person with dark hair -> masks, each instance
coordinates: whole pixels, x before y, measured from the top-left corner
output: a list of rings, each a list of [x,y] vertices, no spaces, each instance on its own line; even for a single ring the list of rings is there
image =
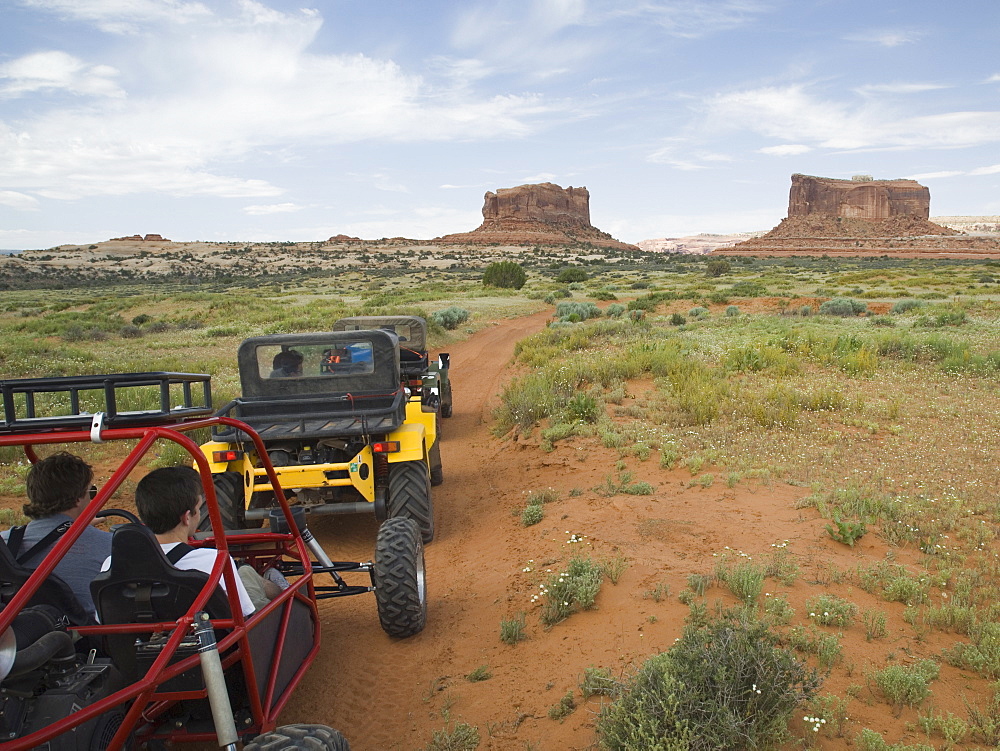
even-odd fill
[[[135,498],[138,515],[154,534],[163,551],[174,566],[183,570],[198,570],[211,574],[218,552],[212,548],[193,548],[187,541],[197,531],[205,501],[205,497],[200,475],[192,467],[167,467],[151,471],[136,485]],[[243,614],[247,617],[279,594],[283,587],[271,579],[265,579],[249,565],[238,567],[230,556],[229,562],[236,573],[236,587]],[[112,564],[109,555],[100,570],[108,570]],[[272,575],[277,582],[284,582],[277,571]],[[225,578],[219,580],[219,586],[226,590]],[[178,546],[184,547],[175,552]]]
[[[27,525],[0,532],[18,563],[28,568],[36,568],[45,556],[79,516],[97,491],[92,485],[93,471],[90,465],[79,457],[67,452],[59,452],[37,462],[29,469],[26,479],[28,502],[23,507],[23,513],[31,519]],[[111,552],[112,533],[88,526],[54,569],[54,573],[68,585],[85,611],[94,615],[95,609],[90,590],[90,583],[101,570],[101,565]]]
[[[268,378],[276,378],[301,376],[303,373],[303,355],[292,348],[291,350],[284,350],[276,354],[272,362],[272,371]]]

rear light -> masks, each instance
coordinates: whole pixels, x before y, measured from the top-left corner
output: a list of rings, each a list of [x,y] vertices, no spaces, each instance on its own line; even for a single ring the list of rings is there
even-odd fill
[[[243,452],[234,450],[227,450],[225,451],[217,451],[213,452],[213,462],[229,462],[238,460],[243,457]]]
[[[377,442],[372,444],[372,451],[377,454],[381,454],[396,453],[400,451],[400,441],[385,441],[383,442]]]

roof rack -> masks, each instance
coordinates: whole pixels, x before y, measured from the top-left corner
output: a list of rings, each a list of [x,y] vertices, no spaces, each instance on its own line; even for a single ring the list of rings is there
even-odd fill
[[[0,426],[0,434],[89,429],[99,438],[100,430],[104,428],[168,425],[212,415],[211,375],[170,372],[145,372],[58,377],[0,380],[0,392],[3,404],[3,422]]]

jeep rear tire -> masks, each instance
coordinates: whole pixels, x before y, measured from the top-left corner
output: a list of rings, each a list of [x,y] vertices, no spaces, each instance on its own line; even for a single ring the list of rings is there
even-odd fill
[[[285,751],[296,749],[307,751],[349,751],[349,744],[340,732],[324,725],[308,724],[294,724],[280,727],[270,732],[260,735],[244,746],[244,751]]]
[[[225,472],[213,475],[213,482],[224,530],[236,530],[248,528],[245,516],[245,498],[243,481],[241,475],[235,472]],[[203,507],[201,519],[197,530],[203,531],[212,529],[206,503]]]
[[[426,544],[432,541],[434,536],[434,525],[433,510],[428,469],[424,463],[419,461],[408,461],[390,465],[387,505],[389,518],[402,517],[414,520],[420,531],[422,541]]]
[[[376,541],[373,577],[380,624],[388,635],[398,638],[406,638],[422,631],[426,623],[427,609],[423,545],[418,525],[411,519],[398,517],[388,519],[380,526]]]

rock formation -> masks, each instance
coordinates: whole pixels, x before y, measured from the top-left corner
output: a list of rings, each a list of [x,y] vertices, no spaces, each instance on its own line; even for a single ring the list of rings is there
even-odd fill
[[[817,177],[793,173],[789,199],[788,218],[818,215],[857,219],[891,219],[898,216],[911,216],[925,221],[929,218],[930,195],[928,188],[908,179],[890,180],[853,179],[847,180]]]
[[[584,187],[569,187],[565,189],[552,183],[540,183],[487,192],[484,197],[483,222],[475,231],[436,238],[434,242],[450,244],[555,245],[566,245],[588,243],[595,246],[622,249],[634,249],[635,247],[618,241],[590,224],[589,191]]]
[[[167,242],[171,242],[169,239],[165,238],[158,234],[147,234],[144,236],[136,234],[131,236],[112,238],[109,240],[110,242],[121,241],[127,241],[131,242],[135,241],[144,242],[150,241]]]
[[[714,255],[814,255],[818,254],[862,256],[886,255],[905,256],[965,257],[996,256],[1000,251],[1000,244],[995,239],[966,236],[955,230],[929,221],[929,190],[913,180],[872,180],[866,176],[847,181],[794,174],[792,180],[787,218],[765,235],[727,248],[715,249]]]

